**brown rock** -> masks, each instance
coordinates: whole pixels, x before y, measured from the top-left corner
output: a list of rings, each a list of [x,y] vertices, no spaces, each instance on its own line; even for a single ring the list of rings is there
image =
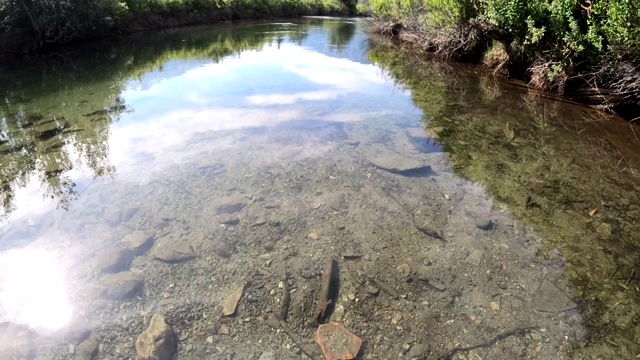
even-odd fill
[[[102,283],[106,288],[103,294],[104,297],[115,300],[123,300],[137,295],[143,289],[143,281],[139,276],[131,272],[121,272],[116,274],[108,275],[103,278]]]
[[[145,252],[152,246],[154,238],[148,234],[143,231],[138,230],[130,234],[124,236],[123,241],[128,248],[132,250],[136,254],[141,254]]]
[[[156,312],[151,319],[149,326],[137,337],[136,344],[137,360],[171,360],[177,350],[178,340],[177,336],[172,327],[167,324],[164,315]]]
[[[172,263],[187,261],[196,257],[195,253],[191,244],[187,242],[173,239],[167,239],[157,244],[151,253],[153,257],[159,260]]]
[[[246,284],[243,284],[237,288],[226,297],[223,303],[223,313],[226,317],[235,314],[238,304],[243,294]]]
[[[316,341],[320,346],[326,360],[349,360],[354,358],[359,352],[363,341],[358,337],[350,332],[340,324],[332,322],[327,324],[323,324],[318,327],[316,334]]]
[[[95,260],[96,267],[103,272],[108,273],[113,273],[122,271],[126,271],[131,265],[133,258],[132,252],[128,249],[112,249],[97,254]]]

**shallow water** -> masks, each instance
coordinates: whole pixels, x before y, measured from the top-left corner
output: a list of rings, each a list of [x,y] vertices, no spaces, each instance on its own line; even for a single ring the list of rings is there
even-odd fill
[[[320,349],[315,343],[314,309],[321,292],[322,270],[328,256],[336,260],[339,274],[326,322],[335,321],[363,340],[360,358],[562,359],[634,357],[639,351],[637,265],[639,129],[618,119],[566,103],[545,100],[476,72],[474,68],[423,61],[384,39],[367,38],[362,20],[311,18],[293,21],[226,24],[145,34],[62,53],[44,61],[3,70],[0,82],[6,101],[1,105],[0,152],[3,213],[0,235],[0,346],[7,358],[67,359],[72,358],[126,359],[136,357],[135,342],[153,314],[162,312],[179,337],[178,359],[304,359],[300,345],[320,359]],[[224,316],[222,304],[238,287],[245,287],[234,315]],[[286,290],[290,293],[286,324],[272,321]]]

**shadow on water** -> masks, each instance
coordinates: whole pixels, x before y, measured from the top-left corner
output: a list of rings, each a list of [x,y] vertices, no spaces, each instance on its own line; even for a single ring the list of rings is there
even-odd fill
[[[566,261],[564,275],[573,285],[575,297],[582,300],[590,331],[590,339],[576,350],[586,357],[595,359],[634,358],[640,351],[640,325],[640,221],[640,127],[625,122],[613,116],[564,103],[545,100],[487,76],[478,76],[472,68],[465,72],[464,67],[420,60],[407,50],[399,52],[398,48],[382,40],[374,43],[369,59],[389,71],[398,85],[410,88],[414,102],[424,111],[423,123],[426,129],[449,154],[448,158],[456,173],[482,184],[498,203],[506,204],[513,213],[532,225],[548,239],[539,254],[541,258],[560,252]]]

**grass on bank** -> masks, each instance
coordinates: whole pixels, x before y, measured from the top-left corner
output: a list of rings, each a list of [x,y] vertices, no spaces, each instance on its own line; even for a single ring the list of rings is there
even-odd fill
[[[367,11],[366,7],[356,5],[356,0],[18,0],[12,1],[0,0],[0,48],[16,52],[28,52],[48,47],[56,47],[80,38],[93,38],[107,35],[182,25],[190,25],[242,19],[257,19],[314,15],[356,15],[360,12]]]
[[[414,41],[419,43],[420,47],[446,56],[479,62],[496,54],[496,43],[501,44],[508,57],[508,63],[488,61],[496,66],[507,66],[512,76],[528,78],[535,87],[563,93],[568,89],[587,86],[611,89],[610,97],[617,95],[622,100],[640,102],[640,2],[624,0],[387,0],[371,0],[372,12],[378,20],[375,26],[378,30],[397,33],[401,30],[413,34]]]

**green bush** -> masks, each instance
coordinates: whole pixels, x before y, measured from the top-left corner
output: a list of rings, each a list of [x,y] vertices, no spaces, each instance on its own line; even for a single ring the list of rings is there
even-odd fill
[[[520,58],[527,59],[531,62],[544,61],[553,64],[553,68],[559,71],[572,68],[578,64],[595,64],[606,54],[620,54],[640,56],[640,3],[632,0],[593,0],[591,6],[581,0],[371,0],[371,6],[375,16],[401,22],[405,27],[415,29],[417,22],[422,29],[433,30],[449,29],[455,31],[479,24],[487,24],[489,28],[499,30],[491,32],[486,30],[483,35],[492,40],[499,40],[517,51]]]

